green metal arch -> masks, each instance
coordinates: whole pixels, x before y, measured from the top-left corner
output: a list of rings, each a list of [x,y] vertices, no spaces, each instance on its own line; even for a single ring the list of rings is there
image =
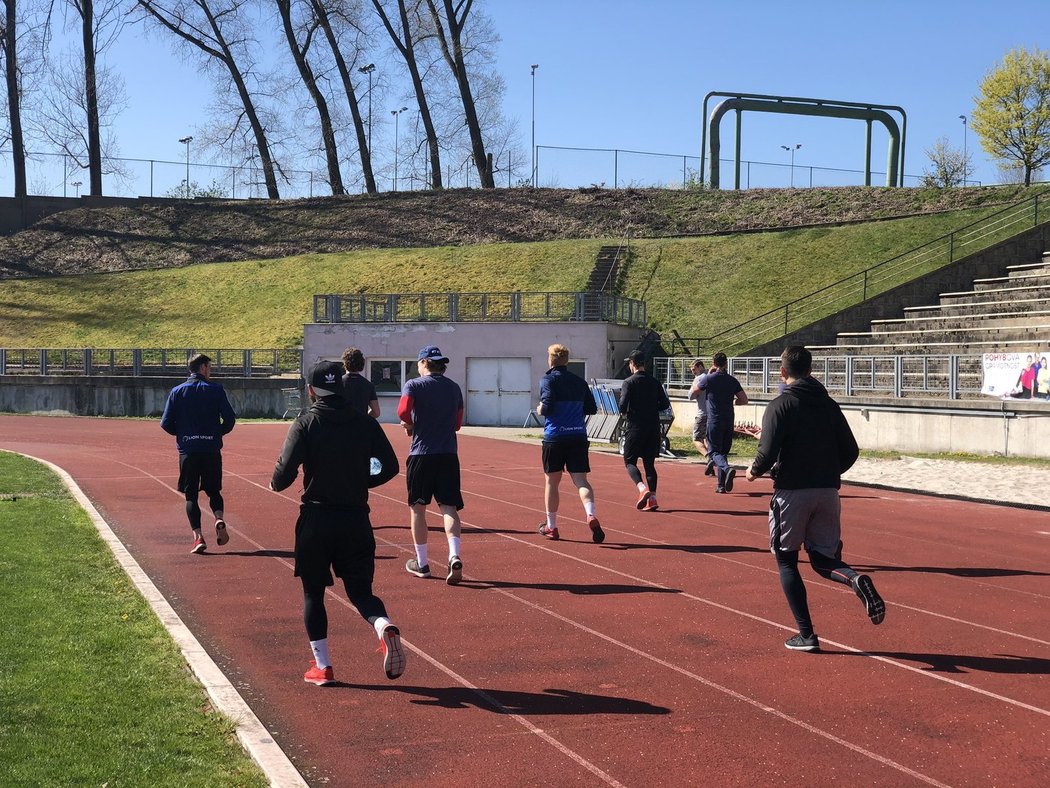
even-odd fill
[[[702,153],[710,157],[709,186],[713,189],[720,189],[719,155],[720,151],[720,122],[727,112],[734,109],[737,114],[735,156],[735,188],[740,189],[741,112],[748,111],[866,120],[865,173],[865,185],[871,185],[871,122],[881,122],[890,136],[887,154],[886,187],[903,186],[904,141],[906,134],[906,112],[898,106],[755,94],[711,92],[704,98],[703,113],[707,118],[708,101],[714,96],[727,97],[712,112],[703,128]],[[706,157],[701,155],[700,182],[705,182],[704,168]],[[890,112],[898,112],[903,120],[900,128]],[[708,150],[708,136],[711,144]]]

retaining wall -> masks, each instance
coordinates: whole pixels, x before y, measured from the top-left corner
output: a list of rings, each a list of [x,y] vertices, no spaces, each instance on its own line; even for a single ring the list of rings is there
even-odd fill
[[[957,401],[948,404],[912,399],[896,399],[852,397],[837,399],[858,442],[862,449],[922,453],[960,453],[1041,458],[1050,458],[1050,402],[1017,400]],[[673,400],[675,419],[671,430],[691,433],[696,411],[695,401]],[[735,409],[737,422],[760,424],[768,400],[752,400],[749,404]]]
[[[169,392],[175,386],[185,381],[186,377],[137,377],[115,376],[70,377],[62,376],[10,376],[0,376],[0,412],[31,414],[63,414],[83,416],[156,417],[161,415]],[[247,418],[281,418],[285,411],[285,398],[282,389],[295,387],[299,382],[296,378],[224,378],[212,378],[224,386],[236,415]]]

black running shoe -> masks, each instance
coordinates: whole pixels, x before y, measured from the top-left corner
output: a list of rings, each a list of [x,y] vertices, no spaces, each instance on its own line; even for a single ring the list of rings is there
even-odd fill
[[[724,485],[724,491],[728,493],[732,492],[736,470],[735,468],[730,468],[726,473]]]
[[[856,594],[864,604],[866,613],[873,624],[878,625],[885,619],[885,603],[877,591],[870,577],[861,573],[853,578],[852,585]]]
[[[716,472],[715,467],[714,461],[708,460],[706,464],[705,472],[705,476],[715,476]]]
[[[819,651],[820,647],[818,638],[815,633],[808,636],[804,636],[800,633],[785,641],[785,647],[791,650],[811,652]]]

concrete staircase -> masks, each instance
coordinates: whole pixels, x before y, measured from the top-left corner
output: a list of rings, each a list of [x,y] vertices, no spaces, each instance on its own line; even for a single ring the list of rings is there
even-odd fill
[[[936,305],[904,308],[901,318],[872,320],[870,331],[839,333],[835,345],[811,348],[815,354],[834,355],[908,355],[979,354],[991,352],[1026,352],[1050,348],[1050,252],[1044,252],[1040,262],[1008,265],[1005,276],[974,280],[972,290],[942,293]]]
[[[606,292],[614,295],[618,290],[618,275],[620,271],[620,266],[624,259],[626,250],[621,246],[602,246],[599,251],[588,281],[586,289],[591,292]]]

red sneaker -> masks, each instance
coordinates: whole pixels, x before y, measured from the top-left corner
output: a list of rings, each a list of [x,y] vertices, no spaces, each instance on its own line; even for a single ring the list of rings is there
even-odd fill
[[[588,526],[592,533],[592,541],[597,544],[601,544],[605,539],[605,534],[601,527],[599,520],[594,516],[590,516],[588,519]]]
[[[191,549],[191,553],[197,554],[202,553],[206,550],[207,545],[201,536],[196,536],[192,545]]]
[[[645,491],[641,493],[636,505],[637,510],[642,510],[646,509],[649,501],[652,496],[649,491]]]
[[[539,526],[538,532],[545,537],[553,541],[556,541],[560,539],[560,535],[557,528],[550,528],[546,522],[542,522]]]
[[[329,666],[322,669],[318,667],[315,661],[314,661],[304,675],[304,681],[319,686],[328,686],[335,683],[333,667]]]
[[[406,656],[399,635],[399,629],[391,623],[384,627],[380,636],[384,658],[383,665],[387,678],[393,680],[401,676],[405,670]]]
[[[650,494],[647,501],[646,505],[643,507],[643,511],[655,511],[659,509],[658,505],[657,500],[655,495]]]

